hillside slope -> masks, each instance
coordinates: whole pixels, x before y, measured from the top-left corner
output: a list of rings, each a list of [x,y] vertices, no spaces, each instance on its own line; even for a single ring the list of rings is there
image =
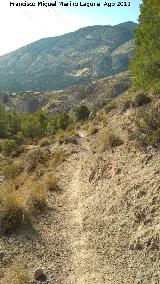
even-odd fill
[[[160,222],[159,218],[160,210],[160,153],[159,148],[148,147],[140,149],[135,146],[135,141],[128,138],[128,129],[133,128],[135,117],[151,106],[150,105],[137,108],[130,107],[123,112],[121,107],[111,110],[107,116],[104,108],[93,121],[88,123],[89,128],[97,126],[98,132],[94,135],[86,125],[80,131],[79,145],[70,144],[66,145],[53,144],[49,147],[52,153],[62,150],[66,152],[66,156],[63,162],[55,169],[51,160],[46,167],[41,168],[41,181],[43,181],[43,176],[47,171],[60,177],[59,190],[50,192],[48,200],[48,210],[34,221],[34,232],[20,231],[9,237],[0,238],[0,244],[5,256],[2,260],[3,269],[12,261],[18,261],[25,263],[31,274],[39,267],[43,267],[50,284],[104,284],[108,283],[113,284],[158,284],[160,280],[160,263],[159,259],[160,239]],[[106,147],[105,138],[110,128],[118,134],[124,142],[120,145],[114,148]],[[153,103],[159,103],[159,97],[153,97]],[[38,171],[34,174],[39,178]]]
[[[93,109],[94,108],[96,109],[101,107],[103,103],[105,103],[110,100],[119,95],[129,88],[131,81],[129,72],[126,71],[119,74],[92,82],[85,85],[81,85],[73,86],[63,90],[58,91],[44,92],[29,92],[7,93],[0,93],[0,103],[4,104],[7,109],[11,109],[20,112],[34,112],[41,108],[42,108],[44,112],[50,114],[54,114],[58,113],[62,111],[68,112],[78,105],[82,103],[86,104]]]
[[[128,69],[128,63],[133,53],[133,30],[137,25],[131,21],[114,26],[94,26],[82,28],[77,31],[56,37],[42,39],[19,49],[6,55],[0,57],[0,91],[26,91],[28,90],[37,91],[62,89],[75,84],[80,84],[89,82],[97,78],[101,78],[122,72]]]

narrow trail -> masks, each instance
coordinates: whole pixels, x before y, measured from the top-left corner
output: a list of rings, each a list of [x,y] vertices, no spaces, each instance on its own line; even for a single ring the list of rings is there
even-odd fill
[[[0,238],[0,250],[5,252],[5,266],[13,261],[26,264],[32,276],[37,268],[43,268],[46,274],[50,284],[115,284],[120,283],[125,284],[142,283],[160,283],[155,280],[159,267],[159,230],[159,181],[158,177],[159,169],[159,153],[155,152],[145,167],[142,161],[149,157],[142,153],[136,152],[131,149],[130,153],[124,144],[112,153],[103,153],[103,157],[99,157],[96,153],[92,153],[90,149],[90,142],[84,136],[78,145],[71,144],[63,145],[55,145],[54,151],[64,150],[66,154],[65,159],[56,169],[50,164],[45,170],[50,172],[59,177],[60,190],[49,192],[46,211],[37,216],[33,224],[34,233],[26,232]],[[148,219],[144,219],[145,224],[138,223],[135,213],[139,215],[139,208],[147,209],[151,207],[150,211],[144,211]],[[116,172],[113,163],[116,159],[121,170]],[[134,248],[138,244],[144,245],[141,250]],[[151,263],[151,259],[155,258],[155,262]],[[152,240],[150,246],[148,240]],[[152,220],[148,224],[147,220]]]
[[[83,221],[85,217],[85,211],[87,200],[85,197],[84,193],[88,192],[90,187],[89,182],[88,176],[86,174],[86,169],[88,161],[91,159],[91,155],[89,147],[84,138],[79,153],[75,155],[74,163],[72,157],[72,162],[69,166],[68,172],[70,173],[71,177],[66,189],[67,191],[68,202],[67,203],[66,213],[68,214],[67,222],[67,229],[69,234],[71,254],[71,273],[68,279],[66,279],[65,284],[77,284],[102,283],[97,279],[99,278],[95,268],[96,266],[96,255],[94,250],[90,246],[90,232],[84,230]]]
[[[55,174],[59,177],[61,190],[60,192],[50,192],[48,200],[48,211],[38,217],[34,224],[36,234],[30,236],[27,234],[21,234],[13,236],[11,239],[3,238],[2,244],[5,251],[12,251],[11,254],[14,259],[23,263],[25,258],[27,265],[32,272],[39,267],[43,267],[47,274],[49,279],[49,284],[87,284],[102,283],[98,280],[98,275],[96,271],[96,255],[90,243],[91,232],[84,229],[84,220],[86,217],[86,212],[85,212],[88,201],[86,195],[90,189],[88,174],[91,160],[91,155],[89,147],[83,136],[79,145],[72,145],[66,146],[67,151],[69,150],[71,153],[61,165],[56,170]]]
[[[83,226],[84,210],[83,205],[81,199],[81,191],[84,186],[86,186],[82,180],[81,179],[81,173],[83,162],[85,160],[80,160],[75,171],[73,175],[72,181],[71,181],[68,193],[69,195],[69,204],[71,204],[70,213],[70,222],[69,226],[71,230],[71,235],[70,239],[72,250],[73,255],[72,256],[72,268],[74,272],[73,278],[72,281],[73,283],[82,284],[86,283],[87,278],[85,273],[84,272],[86,268],[86,262],[90,259],[91,255],[91,252],[87,249],[87,245],[88,241],[87,236],[83,231]]]

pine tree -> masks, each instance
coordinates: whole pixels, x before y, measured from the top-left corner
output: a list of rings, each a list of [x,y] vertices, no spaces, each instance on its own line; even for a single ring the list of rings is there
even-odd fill
[[[81,105],[75,109],[76,115],[77,122],[78,121],[84,121],[88,119],[90,114],[90,111],[86,105]]]
[[[141,89],[148,90],[160,91],[160,5],[159,0],[144,0],[140,8],[139,24],[134,33],[135,43],[135,53],[130,65],[130,69],[132,74],[132,84],[133,90],[137,90]]]
[[[0,138],[4,138],[7,137],[8,133],[8,122],[6,116],[5,107],[1,105],[0,106]]]

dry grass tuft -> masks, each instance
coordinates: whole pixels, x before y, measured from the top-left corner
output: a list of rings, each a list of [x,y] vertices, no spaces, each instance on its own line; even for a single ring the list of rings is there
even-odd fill
[[[53,155],[50,161],[50,165],[54,168],[55,168],[65,160],[66,156],[66,155],[65,151],[61,149],[62,150],[59,150],[53,154]]]
[[[36,213],[38,211],[43,210],[46,206],[47,194],[45,190],[44,189],[41,184],[35,181],[30,180],[25,184],[25,188],[24,190],[28,195],[28,199],[29,205],[31,209],[32,214]]]
[[[21,265],[17,264],[12,264],[11,266],[7,268],[3,279],[1,280],[0,284],[29,284],[31,280],[27,270]]]
[[[8,183],[4,185],[3,184],[3,189],[1,186],[0,195],[0,206],[1,210],[0,219],[0,232],[3,233],[8,233],[13,231],[22,224],[28,222],[29,220],[28,212],[27,207],[27,196],[23,193],[19,191],[16,191],[13,185],[9,183]]]
[[[148,146],[159,147],[160,145],[160,105],[158,102],[156,105],[152,105],[150,108],[146,109],[144,113],[140,114],[136,119],[136,132],[134,133],[135,139],[136,137],[137,144],[143,147]]]
[[[41,184],[32,180],[27,181],[24,176],[24,182],[22,178],[22,186],[16,191],[16,184],[12,183],[8,183],[4,185],[0,189],[0,232],[2,234],[9,233],[13,232],[23,224],[30,224],[33,217],[35,215],[46,207],[47,194]]]
[[[105,110],[106,114],[109,114],[113,109],[117,109],[118,107],[117,103],[115,102],[117,101],[113,101],[109,103],[105,106]]]
[[[49,139],[44,137],[45,138],[42,138],[39,142],[39,146],[41,147],[45,147],[50,145],[50,143]]]
[[[16,176],[14,181],[16,189],[17,188],[19,188],[23,186],[29,177],[26,173],[21,173],[20,175]]]
[[[27,172],[31,172],[34,171],[39,164],[44,164],[44,166],[50,157],[50,153],[49,149],[40,148],[36,148],[36,149],[31,150],[26,154],[25,161],[25,168]]]
[[[51,190],[55,190],[59,188],[58,183],[59,180],[58,177],[57,177],[51,173],[49,172],[50,173],[46,173],[44,177],[45,183],[47,187],[47,189],[51,191]]]
[[[98,127],[92,126],[91,126],[89,130],[89,133],[88,134],[92,136],[98,133],[99,129]]]
[[[101,153],[102,152],[103,152],[107,150],[107,149],[110,150],[123,144],[123,140],[120,138],[118,134],[110,130],[105,133],[104,133],[103,137],[99,138],[97,141],[97,147]]]

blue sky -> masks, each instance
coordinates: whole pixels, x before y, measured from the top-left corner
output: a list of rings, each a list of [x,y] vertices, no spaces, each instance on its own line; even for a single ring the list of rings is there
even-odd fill
[[[27,3],[35,3],[36,7],[10,7],[10,2],[15,3],[24,3],[25,1],[4,0],[0,0],[0,43],[0,55],[7,53],[27,44],[42,38],[60,35],[72,31],[74,31],[82,27],[96,25],[112,25],[128,21],[132,21],[136,22],[138,20],[139,10],[139,6],[142,2],[142,0],[126,0],[127,4],[130,2],[130,7],[116,7],[119,0],[106,0],[107,3],[115,3],[115,7],[108,7],[104,6],[105,0],[99,0],[87,1],[89,3],[100,3],[101,7],[63,7],[59,5],[59,1],[56,1],[56,7],[37,7],[38,0],[26,0]],[[51,4],[54,0],[43,1]],[[71,3],[80,2],[80,0],[71,1]],[[84,4],[86,0],[81,0]],[[66,2],[70,2],[67,0],[63,1]],[[124,0],[119,2],[125,2]]]

